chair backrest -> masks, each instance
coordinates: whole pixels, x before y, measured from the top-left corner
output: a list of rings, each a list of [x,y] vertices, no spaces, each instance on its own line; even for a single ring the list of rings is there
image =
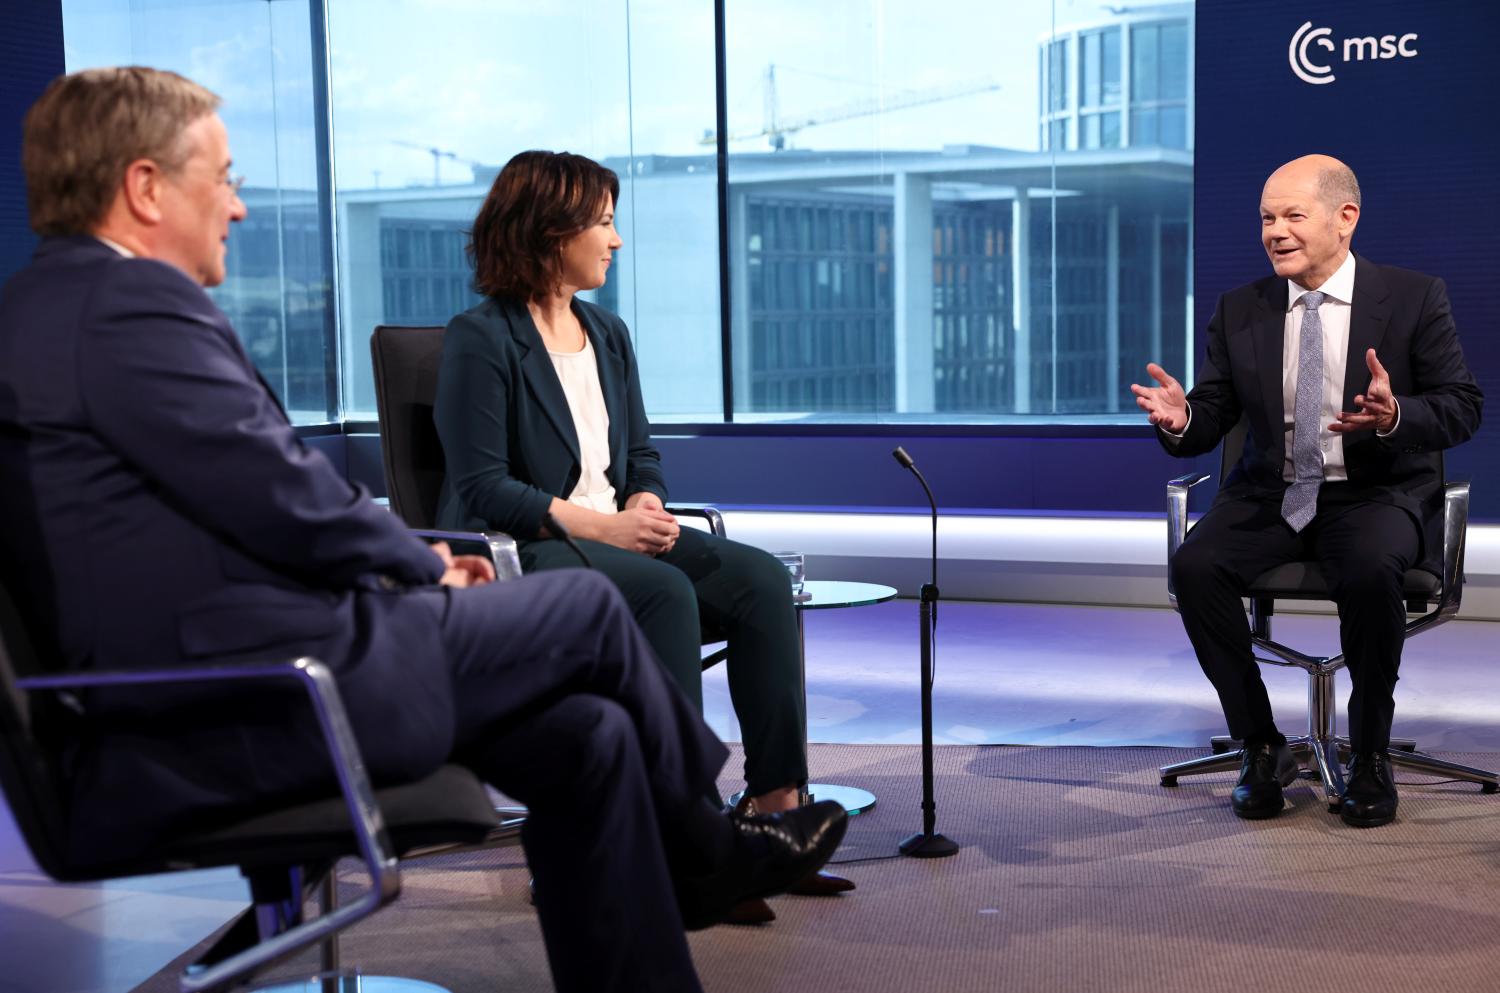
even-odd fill
[[[435,524],[439,499],[446,472],[443,451],[433,420],[433,414],[444,329],[440,327],[405,327],[382,325],[375,328],[371,341],[374,377],[384,468],[391,509],[411,528],[432,528]]]
[[[4,585],[0,583],[0,787],[22,835],[38,865],[54,878],[67,878],[63,856],[66,819],[62,783],[53,752],[45,746],[47,717],[54,715],[47,697],[33,697],[17,686],[17,679],[52,671],[34,648],[37,643],[30,635],[19,608]]]

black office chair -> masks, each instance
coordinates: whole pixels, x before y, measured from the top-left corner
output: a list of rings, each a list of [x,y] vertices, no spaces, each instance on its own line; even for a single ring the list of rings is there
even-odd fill
[[[519,578],[521,570],[514,539],[501,532],[447,532],[434,530],[440,493],[445,475],[445,459],[432,417],[441,353],[443,328],[401,328],[380,326],[370,339],[382,453],[390,509],[421,537],[459,544],[479,543],[487,548],[500,580]]]
[[[1343,654],[1313,657],[1272,640],[1271,623],[1276,600],[1328,600],[1328,587],[1316,562],[1306,561],[1283,565],[1258,576],[1247,590],[1253,644],[1258,662],[1303,669],[1309,675],[1308,733],[1287,739],[1306,776],[1321,780],[1330,810],[1338,810],[1344,789],[1342,765],[1349,759],[1349,739],[1335,735],[1335,673],[1346,665]],[[1442,576],[1419,569],[1408,570],[1403,580],[1408,613],[1422,615],[1408,621],[1404,636],[1408,639],[1456,617],[1462,600],[1465,546],[1469,504],[1469,483],[1446,481],[1444,491]],[[1500,792],[1500,775],[1442,760],[1415,751],[1415,741],[1392,738],[1391,764],[1425,774],[1480,784],[1483,793]],[[1242,759],[1241,742],[1222,736],[1213,738],[1214,754],[1160,768],[1161,786],[1175,786],[1180,776],[1239,768]],[[1211,477],[1207,473],[1192,473],[1168,482],[1168,561],[1175,554],[1187,535],[1187,502],[1189,489]],[[1221,450],[1221,479],[1226,478],[1240,457],[1248,428],[1243,420],[1225,437]],[[1169,572],[1167,592],[1175,610],[1178,603]]]
[[[34,860],[54,880],[72,883],[237,864],[249,883],[253,905],[179,979],[183,993],[223,990],[247,981],[276,962],[315,943],[321,944],[321,975],[340,973],[337,934],[396,898],[401,884],[398,856],[421,849],[481,842],[497,824],[486,789],[468,769],[446,765],[418,782],[376,791],[371,787],[330,669],[308,657],[279,663],[132,671],[63,673],[55,660],[40,653],[9,593],[0,586],[0,786]],[[339,782],[339,793],[319,801],[264,809],[246,817],[242,811],[217,826],[160,838],[147,853],[124,860],[90,859],[87,853],[69,853],[64,843],[69,827],[68,786],[60,771],[60,727],[88,719],[68,706],[72,695],[91,688],[223,681],[262,682],[274,680],[297,681],[307,690]],[[353,903],[337,906],[334,867],[340,858],[357,854],[370,876],[370,888]],[[361,976],[360,990],[412,989],[408,982]],[[303,903],[317,891],[321,915],[303,921]]]
[[[370,341],[385,474],[390,508],[421,536],[460,542],[479,539],[489,546],[501,579],[517,578],[521,573],[514,538],[499,531],[486,531],[481,534],[433,531],[446,470],[443,449],[433,420],[444,328],[377,325]],[[726,533],[721,513],[709,504],[674,504],[666,508],[672,515],[704,519],[710,532],[722,538]],[[722,634],[706,626],[702,634],[705,645],[724,641]],[[705,670],[723,659],[727,650],[721,648],[704,657]]]

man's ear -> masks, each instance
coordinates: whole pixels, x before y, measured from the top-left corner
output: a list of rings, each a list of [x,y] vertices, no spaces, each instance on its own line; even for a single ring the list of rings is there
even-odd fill
[[[1360,215],[1360,207],[1352,202],[1347,202],[1341,205],[1338,214],[1338,224],[1340,232],[1346,239],[1352,237]]]
[[[120,195],[133,218],[140,224],[154,226],[160,223],[162,216],[161,200],[165,177],[159,165],[152,160],[143,158],[131,162],[126,168]]]

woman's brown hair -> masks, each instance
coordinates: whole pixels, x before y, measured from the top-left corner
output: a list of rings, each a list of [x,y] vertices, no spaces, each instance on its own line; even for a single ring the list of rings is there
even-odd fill
[[[539,300],[556,291],[561,282],[562,243],[598,221],[606,195],[617,200],[620,183],[615,172],[581,155],[533,150],[514,156],[498,174],[473,224],[467,250],[475,269],[475,291],[484,296],[510,298],[524,302]]]

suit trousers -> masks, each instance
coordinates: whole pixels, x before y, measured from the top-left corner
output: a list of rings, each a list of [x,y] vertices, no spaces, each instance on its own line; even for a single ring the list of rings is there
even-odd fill
[[[805,705],[801,681],[801,651],[788,574],[774,556],[750,546],[684,527],[672,550],[656,558],[599,542],[579,541],[595,568],[619,588],[661,663],[701,712],[702,704],[702,635],[705,627],[722,632],[728,643],[727,673],[730,695],[743,735],[747,789],[751,796],[807,781],[807,765],[804,745]],[[523,541],[519,553],[526,572],[578,566],[578,557],[559,540]]]
[[[1281,517],[1281,495],[1221,500],[1193,527],[1169,565],[1184,626],[1202,667],[1218,694],[1232,737],[1245,739],[1277,736],[1269,697],[1252,653],[1251,634],[1242,599],[1249,584],[1264,571],[1292,561],[1313,560],[1319,564],[1339,613],[1341,642],[1352,684],[1348,707],[1351,747],[1356,751],[1388,749],[1405,623],[1404,574],[1420,558],[1421,536],[1414,518],[1398,507],[1361,499],[1346,483],[1325,483],[1319,493],[1317,514],[1303,531],[1295,534]]]
[[[469,589],[428,593],[441,613],[442,640],[452,678],[456,720],[454,758],[530,809],[521,837],[536,884],[536,903],[554,981],[558,991],[700,991],[674,895],[673,873],[704,874],[729,854],[735,840],[728,820],[704,798],[728,754],[677,686],[664,676],[617,590],[601,576],[576,570]]]

